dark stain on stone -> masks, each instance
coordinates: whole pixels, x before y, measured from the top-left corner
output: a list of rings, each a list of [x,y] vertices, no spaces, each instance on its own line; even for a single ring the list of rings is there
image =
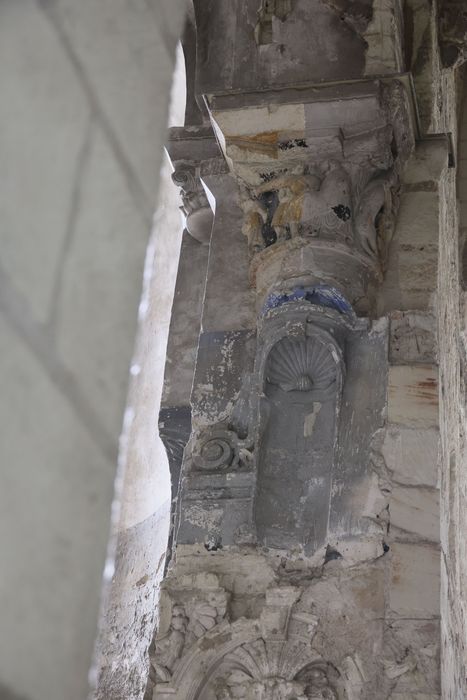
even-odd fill
[[[267,218],[262,227],[262,236],[266,247],[274,244],[277,240],[277,235],[275,230],[272,225],[272,219],[279,203],[278,193],[275,191],[268,191],[259,195],[259,200],[266,210],[267,212]]]
[[[222,549],[222,541],[219,535],[214,535],[210,537],[208,537],[208,538],[204,545],[205,549],[210,552],[214,552],[220,550],[218,549]]]
[[[291,139],[284,142],[279,143],[278,146],[279,149],[284,151],[289,150],[296,147],[303,148],[307,148],[307,144],[305,139]]]
[[[259,173],[259,176],[263,182],[268,182],[272,180],[276,177],[276,172],[274,171],[272,171],[268,173]]]
[[[333,560],[341,559],[342,557],[341,553],[336,549],[332,547],[329,545],[327,545],[326,549],[324,562],[325,564]]]
[[[332,209],[338,218],[345,222],[346,221],[348,221],[351,217],[351,211],[349,207],[341,204],[338,205],[333,207],[332,208]]]

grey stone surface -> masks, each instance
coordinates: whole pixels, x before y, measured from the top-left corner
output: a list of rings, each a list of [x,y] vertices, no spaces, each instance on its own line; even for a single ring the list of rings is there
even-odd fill
[[[210,424],[228,420],[234,407],[235,399],[239,396],[244,377],[253,371],[255,347],[255,331],[239,330],[203,332],[199,338],[198,354],[192,394],[193,412],[193,418],[195,426]]]
[[[170,333],[168,341],[163,393],[163,406],[184,406],[189,403],[195,366],[198,342],[201,325],[201,317],[209,248],[204,246],[187,234],[183,234],[177,278],[173,301],[170,328]]]
[[[237,187],[231,175],[218,175],[204,178],[207,187],[217,203],[211,242],[202,320],[202,327],[205,332],[241,330],[255,328],[255,297],[250,285],[248,266],[248,250],[247,241],[241,230],[242,226],[242,213],[237,203]],[[218,303],[220,299],[227,299],[225,306]]]
[[[435,320],[434,315],[414,312],[397,312],[391,313],[390,318],[389,359],[392,364],[432,363],[436,362],[436,335]]]
[[[106,2],[7,2],[0,6],[1,60],[1,146],[4,174],[0,203],[2,254],[0,304],[2,384],[0,458],[3,478],[1,524],[2,569],[0,599],[3,614],[0,638],[0,680],[13,694],[33,700],[83,700],[87,694],[110,527],[119,437],[124,412],[130,363],[135,337],[145,254],[153,213],[167,117],[176,41],[183,24],[184,3]]]
[[[195,2],[197,30],[200,49],[197,58],[197,92],[202,93],[220,92],[233,89],[245,91],[275,85],[355,78],[365,75],[365,32],[373,13],[372,3],[364,1],[357,11],[348,3],[336,4],[299,1],[292,3],[282,3],[283,14],[262,15],[257,2],[250,0],[246,3],[222,1],[218,2]],[[381,42],[374,53],[381,53]],[[307,23],[307,32],[303,32],[303,25]]]

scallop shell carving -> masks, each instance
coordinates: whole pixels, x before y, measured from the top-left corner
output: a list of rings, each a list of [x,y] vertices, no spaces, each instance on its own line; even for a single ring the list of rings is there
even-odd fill
[[[286,392],[297,391],[305,392],[312,391],[330,391],[336,386],[339,371],[337,358],[329,346],[314,337],[300,338],[294,338],[286,337],[276,343],[269,354],[266,369],[266,378],[269,383],[278,386]]]

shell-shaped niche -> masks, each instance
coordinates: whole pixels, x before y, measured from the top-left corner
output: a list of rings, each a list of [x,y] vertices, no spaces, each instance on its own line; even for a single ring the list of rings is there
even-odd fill
[[[300,338],[286,337],[278,341],[273,347],[268,357],[266,368],[266,379],[269,384],[276,385],[286,392],[296,391],[305,392],[317,391],[325,395],[331,394],[337,385],[339,374],[339,358],[335,349],[328,343],[314,336]]]

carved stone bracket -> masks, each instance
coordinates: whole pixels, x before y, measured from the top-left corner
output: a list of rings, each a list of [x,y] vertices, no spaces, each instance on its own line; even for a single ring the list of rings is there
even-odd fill
[[[415,129],[413,125],[411,96],[401,80],[361,80],[347,84],[293,88],[263,93],[246,93],[237,102],[230,94],[207,96],[212,122],[230,169],[237,180],[244,217],[243,230],[248,239],[251,256],[251,278],[261,298],[278,284],[285,285],[289,275],[302,278],[305,284],[322,283],[330,284],[346,294],[352,303],[359,298],[372,295],[372,290],[380,281],[397,214],[401,173],[414,145]]]
[[[170,130],[170,137],[166,149],[174,168],[172,179],[175,185],[180,188],[182,201],[181,209],[186,219],[186,229],[191,236],[203,244],[209,243],[213,219],[213,212],[202,183],[202,174],[210,174],[225,170],[224,162],[211,129],[204,126],[193,126],[186,128],[175,127]]]

